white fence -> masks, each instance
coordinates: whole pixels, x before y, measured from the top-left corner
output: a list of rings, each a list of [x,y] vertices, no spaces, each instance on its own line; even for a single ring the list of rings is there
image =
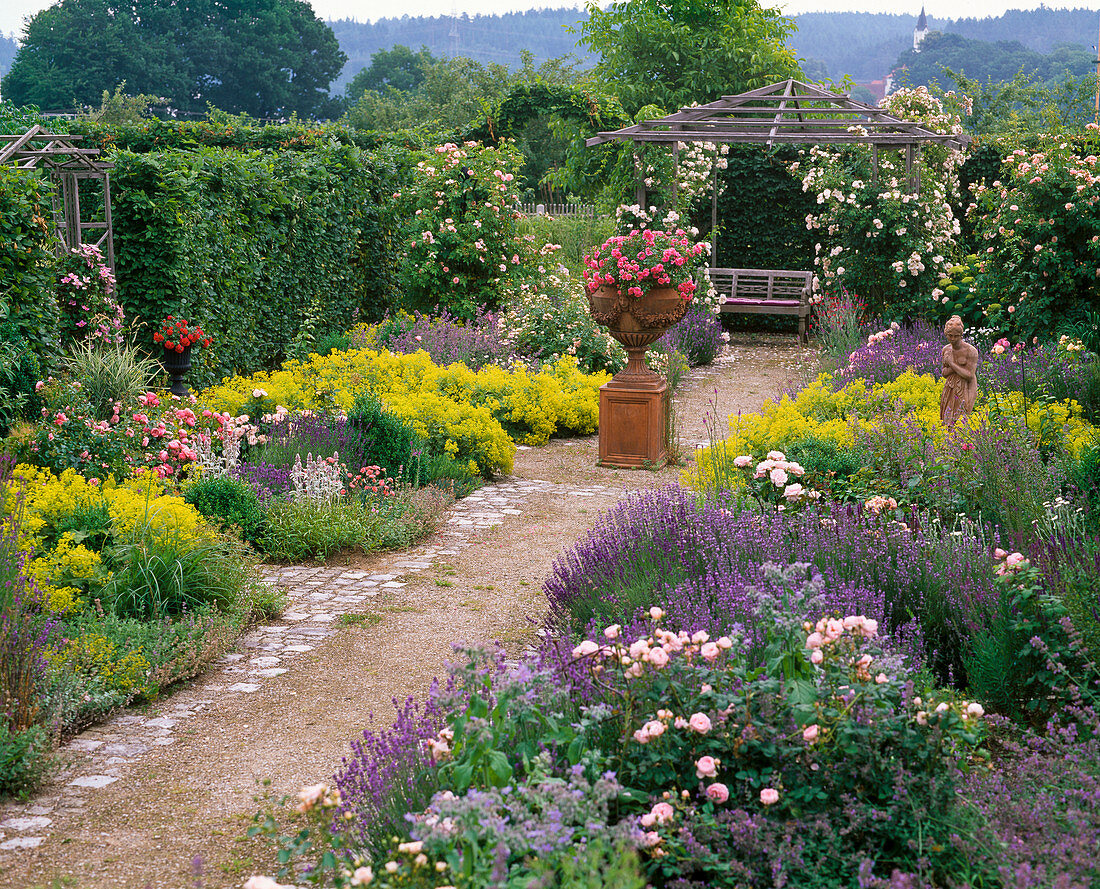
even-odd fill
[[[520,211],[527,215],[541,215],[596,218],[596,208],[593,204],[571,203],[551,204],[537,203],[525,203],[520,205]]]

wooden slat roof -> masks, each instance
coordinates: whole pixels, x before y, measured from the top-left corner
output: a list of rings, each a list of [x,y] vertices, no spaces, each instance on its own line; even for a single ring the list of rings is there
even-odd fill
[[[867,143],[883,146],[934,143],[962,149],[971,140],[968,135],[938,134],[916,123],[898,118],[877,107],[853,100],[847,94],[830,92],[819,87],[791,79],[738,95],[725,97],[709,104],[687,108],[657,120],[650,120],[614,131],[601,132],[586,141],[587,147],[625,139],[636,142],[673,142],[762,143],[770,146],[787,143]],[[855,126],[863,131],[851,132]]]

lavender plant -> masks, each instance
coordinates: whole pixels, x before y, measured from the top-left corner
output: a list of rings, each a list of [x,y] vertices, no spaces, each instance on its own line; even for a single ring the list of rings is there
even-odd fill
[[[377,325],[356,331],[352,341],[355,346],[383,349],[402,354],[411,354],[421,350],[426,351],[436,365],[445,366],[458,362],[475,369],[491,364],[506,366],[510,363],[511,351],[506,342],[502,316],[486,309],[478,309],[475,317],[469,321],[456,318],[444,309],[437,317],[417,312],[411,315],[404,312],[389,316]]]
[[[729,335],[723,332],[720,319],[706,303],[693,301],[684,317],[666,332],[656,345],[664,345],[668,350],[675,349],[685,355],[691,367],[711,364],[721,351],[722,347],[729,339]]]

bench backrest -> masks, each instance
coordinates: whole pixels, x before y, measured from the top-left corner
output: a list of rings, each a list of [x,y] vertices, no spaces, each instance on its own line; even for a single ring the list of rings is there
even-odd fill
[[[811,292],[813,273],[794,270],[769,270],[713,268],[709,270],[711,280],[720,293],[727,293],[735,298],[753,298],[765,301],[799,299],[806,302]]]

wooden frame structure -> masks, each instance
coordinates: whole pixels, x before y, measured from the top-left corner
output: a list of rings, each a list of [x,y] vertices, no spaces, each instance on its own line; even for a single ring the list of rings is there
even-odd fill
[[[0,164],[14,164],[17,168],[30,171],[41,170],[48,174],[52,182],[51,196],[53,223],[58,253],[63,252],[86,243],[92,243],[102,252],[108,265],[113,269],[115,264],[111,210],[110,174],[113,164],[100,160],[100,149],[78,147],[81,136],[50,133],[37,124],[21,135],[0,135]],[[88,180],[99,180],[102,188],[102,219],[83,220],[80,197],[80,183]],[[98,232],[98,237],[86,237],[85,232]]]
[[[703,105],[686,108],[657,120],[650,120],[614,131],[601,132],[585,141],[587,147],[618,141],[671,144],[675,164],[678,153],[678,143],[692,142],[729,143],[755,143],[771,147],[781,144],[870,144],[872,153],[872,181],[877,181],[880,150],[902,150],[905,156],[907,179],[912,193],[918,193],[920,186],[917,162],[923,144],[937,144],[962,150],[970,141],[969,135],[936,133],[916,123],[896,117],[881,108],[853,100],[848,94],[831,92],[820,87],[791,79]],[[647,191],[640,175],[637,188],[637,204],[645,208]],[[712,228],[717,228],[717,189],[712,200]]]

